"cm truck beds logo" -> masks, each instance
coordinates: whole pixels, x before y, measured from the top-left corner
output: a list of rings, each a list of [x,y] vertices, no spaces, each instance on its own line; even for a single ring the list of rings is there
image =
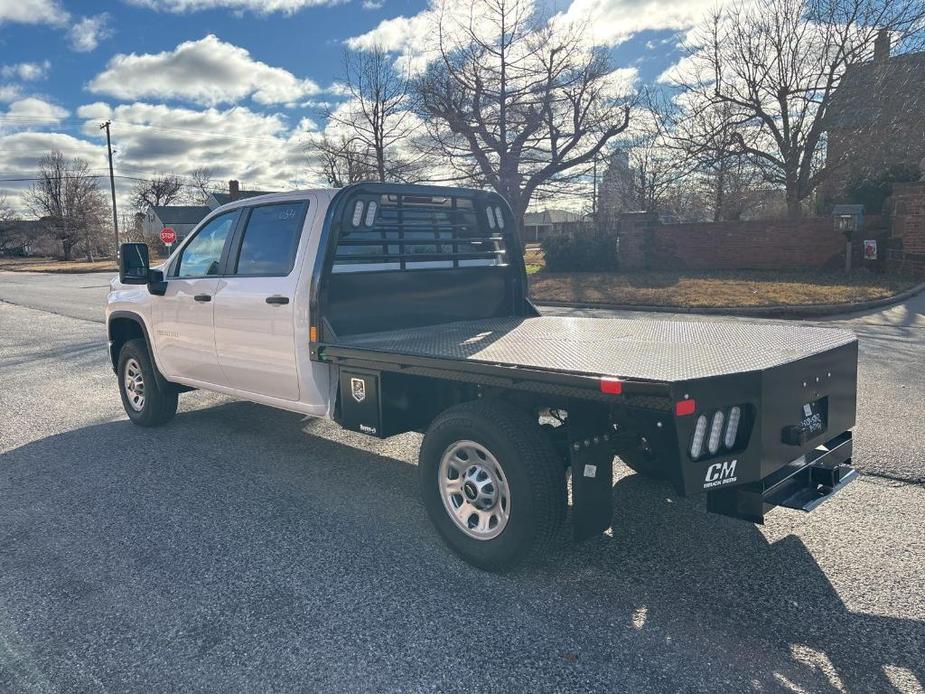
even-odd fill
[[[732,460],[723,462],[714,463],[707,468],[704,487],[706,489],[729,484],[735,482],[737,478],[735,473],[738,460]]]

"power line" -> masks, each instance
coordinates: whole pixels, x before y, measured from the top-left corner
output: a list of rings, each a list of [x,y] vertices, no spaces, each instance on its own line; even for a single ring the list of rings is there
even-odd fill
[[[213,129],[205,128],[184,128],[158,125],[128,121],[112,120],[112,125],[126,126],[139,129],[160,131],[192,133],[203,135],[211,135],[218,138],[249,142],[257,144],[271,142],[281,144],[288,142],[286,136],[272,137],[256,137],[230,134]],[[71,117],[59,118],[35,116],[20,116],[9,114],[0,114],[0,123],[6,121],[18,125],[57,125],[61,123],[85,124],[90,120]]]
[[[49,178],[77,179],[82,178],[108,178],[108,174],[84,174],[77,176],[65,174],[64,175],[47,177],[40,176],[16,178],[0,178],[0,183],[11,182],[33,182],[45,180]],[[124,179],[141,182],[150,182],[154,179],[146,179],[137,177],[115,174],[114,178]],[[194,184],[186,184],[180,183],[184,185],[192,186]]]

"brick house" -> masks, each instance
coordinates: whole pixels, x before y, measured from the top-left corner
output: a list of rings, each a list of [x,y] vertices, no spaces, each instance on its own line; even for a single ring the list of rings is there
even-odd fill
[[[891,56],[889,32],[881,31],[875,43],[873,60],[849,66],[833,94],[826,118],[828,140],[827,147],[827,161],[833,168],[821,190],[822,198],[830,202],[844,199],[845,189],[853,179],[865,176],[875,176],[897,165],[919,166],[925,156],[925,51]]]

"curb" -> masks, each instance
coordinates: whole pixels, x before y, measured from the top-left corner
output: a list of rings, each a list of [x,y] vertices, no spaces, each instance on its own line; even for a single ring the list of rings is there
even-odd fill
[[[705,307],[688,307],[653,305],[619,304],[584,302],[569,302],[534,300],[538,306],[634,311],[645,312],[756,317],[803,318],[856,313],[899,303],[925,290],[925,281],[892,296],[857,303],[754,306]]]
[[[65,275],[72,274],[116,274],[120,271],[118,269],[104,270],[97,269],[93,270],[79,269],[53,269],[49,270],[29,269],[9,269],[0,267],[0,271],[14,273],[28,273],[52,275],[57,274],[61,274]]]

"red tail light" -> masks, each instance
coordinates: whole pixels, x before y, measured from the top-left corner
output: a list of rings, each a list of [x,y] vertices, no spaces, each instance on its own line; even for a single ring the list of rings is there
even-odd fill
[[[600,389],[602,393],[617,395],[622,394],[623,382],[617,379],[605,378],[600,379]]]
[[[696,401],[693,399],[689,399],[685,400],[679,401],[675,403],[675,412],[676,416],[686,416],[694,414],[696,410]]]

